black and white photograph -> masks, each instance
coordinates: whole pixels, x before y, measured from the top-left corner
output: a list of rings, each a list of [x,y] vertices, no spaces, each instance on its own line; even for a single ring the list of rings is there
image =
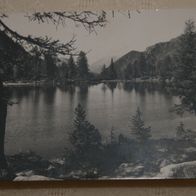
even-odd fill
[[[59,11],[0,13],[0,180],[17,181],[43,181],[133,179],[196,179],[196,9],[176,9],[91,11]]]

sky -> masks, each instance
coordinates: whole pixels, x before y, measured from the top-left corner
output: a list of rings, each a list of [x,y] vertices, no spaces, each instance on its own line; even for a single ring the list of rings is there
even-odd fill
[[[58,28],[51,24],[41,24],[29,22],[27,18],[25,17],[26,13],[15,13],[9,16],[9,18],[5,20],[6,24],[16,31],[24,35],[44,36],[47,35],[56,39],[58,39],[62,42],[66,42],[70,40],[74,34],[77,40],[76,45],[78,49],[87,52],[88,61],[90,65],[106,58],[119,57],[133,50],[143,51],[148,47],[156,43],[167,41],[178,36],[183,33],[185,21],[189,19],[196,21],[196,9],[172,9],[168,10],[141,10],[140,13],[132,11],[130,20],[126,14],[127,13],[115,13],[115,18],[111,17],[111,12],[108,12],[108,22],[105,28],[101,28],[97,29],[97,33],[90,33],[81,26],[77,26],[69,21],[67,21],[64,27],[59,26]]]

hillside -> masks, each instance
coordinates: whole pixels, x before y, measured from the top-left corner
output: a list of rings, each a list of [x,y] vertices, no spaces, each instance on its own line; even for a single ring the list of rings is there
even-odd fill
[[[150,75],[150,76],[165,75],[177,65],[177,58],[178,50],[180,42],[180,37],[179,37],[166,42],[161,42],[149,47],[144,51],[143,52],[133,51],[128,52],[128,53],[121,57],[114,63],[115,69],[117,73],[117,77],[121,79],[126,79]]]

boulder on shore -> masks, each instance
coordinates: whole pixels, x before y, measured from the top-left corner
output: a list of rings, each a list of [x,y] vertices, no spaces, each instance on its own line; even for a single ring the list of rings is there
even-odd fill
[[[131,163],[122,163],[115,172],[118,177],[138,177],[143,175],[144,171],[144,166],[142,165],[135,165]]]
[[[164,167],[160,169],[160,173],[157,176],[157,178],[195,178],[196,174],[196,161],[189,161],[191,162],[186,162],[175,164],[171,164]]]
[[[16,176],[18,177],[14,178],[13,182],[14,181],[55,181],[58,179],[53,178],[45,177],[47,176],[37,175],[33,172],[35,171],[30,170],[29,171],[25,171],[17,173]]]
[[[33,176],[18,176],[12,181],[57,181],[57,179],[45,177],[46,176],[35,175],[31,175]]]

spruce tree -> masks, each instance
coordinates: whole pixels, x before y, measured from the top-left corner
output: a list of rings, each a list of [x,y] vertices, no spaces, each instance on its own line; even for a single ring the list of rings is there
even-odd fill
[[[75,113],[74,111],[75,116],[74,123],[74,127],[79,131],[82,126],[86,121],[86,114],[84,110],[80,104],[75,108]]]
[[[180,124],[177,126],[176,131],[176,138],[179,140],[187,140],[191,141],[189,140],[194,140],[196,135],[195,132],[189,129],[187,129],[185,128],[183,123],[181,121]]]
[[[113,57],[111,60],[110,69],[110,79],[113,80],[117,79],[117,75],[114,65]]]
[[[68,70],[69,68],[68,75],[69,79],[74,79],[76,76],[77,72],[75,63],[72,55],[71,55],[68,61]]]
[[[184,125],[182,122],[177,126],[176,131],[176,137],[181,140],[186,138],[186,131],[184,127]]]
[[[116,144],[117,143],[116,138],[114,131],[114,130],[113,126],[110,133],[110,136],[111,144]]]
[[[151,136],[151,127],[145,127],[145,124],[142,118],[142,114],[138,106],[136,113],[132,118],[132,123],[131,130],[132,128],[132,133],[136,138],[139,142],[144,142],[148,140]]]
[[[41,65],[41,53],[38,49],[38,47],[34,47],[31,52],[34,54],[33,59],[32,57],[33,63],[33,79],[36,80],[40,78],[41,73],[40,69]]]
[[[101,75],[101,79],[107,79],[106,66],[105,64],[104,64],[101,70],[100,77]]]
[[[83,79],[87,79],[89,73],[88,62],[86,55],[82,50],[79,54],[77,62],[78,68],[78,73],[80,78]]]
[[[101,143],[101,136],[99,132],[96,128],[94,128],[96,127],[86,120],[86,113],[80,104],[76,107],[74,114],[75,114],[74,123],[73,122],[74,127],[74,130],[72,134],[71,135],[71,142],[73,146],[81,150],[82,149],[86,148],[88,146],[99,146]]]
[[[60,78],[61,82],[65,82],[65,80],[69,78],[69,76],[68,78],[69,72],[68,65],[64,62],[60,65],[62,66],[59,66],[58,70],[58,74]]]
[[[53,80],[55,79],[56,74],[57,70],[56,63],[56,56],[49,51],[49,52],[45,54],[45,58],[46,66],[47,75],[48,79]]]
[[[101,136],[99,132],[97,128],[94,128],[96,127],[86,120],[86,114],[84,110],[80,104],[76,107],[75,112],[75,116],[73,126],[74,124],[74,129],[72,133],[70,135],[70,141],[72,145],[73,151],[73,162],[77,161],[78,168],[79,167],[83,167],[83,169],[90,169],[99,166],[97,165],[99,161],[98,159],[100,152],[102,144],[101,143]]]
[[[179,53],[179,64],[176,68],[174,72],[174,76],[173,85],[175,93],[181,98],[182,105],[181,106],[188,110],[195,112],[196,112],[196,60],[196,34],[195,23],[191,20],[186,21],[186,25],[184,33],[181,38],[181,41]]]

